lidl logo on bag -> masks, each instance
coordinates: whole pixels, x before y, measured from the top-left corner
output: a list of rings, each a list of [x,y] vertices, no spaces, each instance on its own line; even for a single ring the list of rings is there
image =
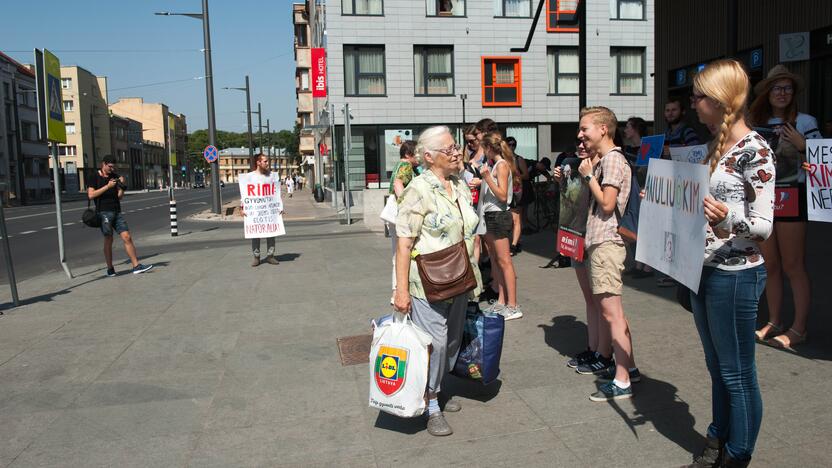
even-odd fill
[[[399,391],[404,385],[406,373],[408,351],[406,349],[387,346],[380,346],[377,356],[374,369],[375,381],[377,386],[381,392],[388,396],[392,395]]]

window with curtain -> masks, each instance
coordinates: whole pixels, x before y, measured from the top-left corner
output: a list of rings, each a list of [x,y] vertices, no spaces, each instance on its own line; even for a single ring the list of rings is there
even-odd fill
[[[645,48],[611,48],[611,74],[612,82],[611,84],[612,94],[633,94],[640,95],[645,93]]]
[[[386,94],[384,46],[352,46],[344,45],[345,93],[348,96],[382,96]]]
[[[453,65],[453,46],[414,46],[414,76],[415,92],[416,96],[435,95],[454,95]]]
[[[342,0],[342,15],[383,15],[383,0]]]
[[[522,94],[521,63],[519,57],[482,57],[482,78],[483,94],[482,103],[483,107],[513,107],[522,105]]]
[[[578,94],[580,73],[577,47],[548,47],[547,52],[548,88],[548,94],[562,94],[567,95]]]
[[[426,0],[426,6],[427,16],[466,16],[465,5],[465,0]]]
[[[538,160],[538,143],[537,126],[508,126],[506,129],[506,136],[514,137],[517,141],[517,146],[515,150],[516,155],[527,159]]]
[[[532,0],[494,0],[494,15],[497,17],[531,17],[532,5]]]
[[[547,32],[579,32],[579,22],[577,14],[578,0],[546,0],[547,28]]]
[[[637,20],[645,20],[645,4],[644,0],[610,0],[610,19]]]

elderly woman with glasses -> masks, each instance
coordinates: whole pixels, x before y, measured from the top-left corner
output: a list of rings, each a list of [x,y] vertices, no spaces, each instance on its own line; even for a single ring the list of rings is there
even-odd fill
[[[447,436],[453,432],[440,409],[438,397],[444,377],[453,367],[460,349],[468,300],[479,294],[481,282],[479,271],[473,260],[473,240],[478,221],[478,217],[471,205],[471,193],[466,183],[459,178],[459,162],[462,157],[461,149],[455,142],[447,126],[437,126],[426,129],[419,137],[415,153],[425,170],[410,183],[400,197],[396,227],[398,238],[396,257],[396,289],[394,297],[394,308],[401,313],[410,314],[413,322],[432,336],[427,390],[428,408],[427,430],[433,436]],[[477,283],[476,289],[439,302],[428,302],[413,254],[430,254],[453,246],[463,240]],[[453,399],[443,397],[445,401],[444,412],[457,412],[462,406]]]

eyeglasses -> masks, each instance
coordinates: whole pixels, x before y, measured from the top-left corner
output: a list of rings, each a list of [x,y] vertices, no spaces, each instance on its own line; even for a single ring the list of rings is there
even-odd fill
[[[702,94],[697,94],[695,93],[691,95],[690,100],[691,104],[696,104],[703,99],[704,99],[709,96]]]
[[[460,146],[456,144],[453,145],[448,147],[449,148],[434,150],[435,151],[444,154],[449,157],[451,158],[460,154],[461,150]]]
[[[789,95],[793,94],[794,90],[794,87],[790,85],[785,85],[787,86],[774,86],[771,88],[771,92],[775,94],[784,94]]]

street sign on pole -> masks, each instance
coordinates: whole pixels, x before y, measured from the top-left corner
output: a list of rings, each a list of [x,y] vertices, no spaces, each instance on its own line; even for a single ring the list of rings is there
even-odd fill
[[[203,155],[206,161],[210,164],[215,162],[218,158],[218,149],[212,145],[207,145],[203,152]]]

